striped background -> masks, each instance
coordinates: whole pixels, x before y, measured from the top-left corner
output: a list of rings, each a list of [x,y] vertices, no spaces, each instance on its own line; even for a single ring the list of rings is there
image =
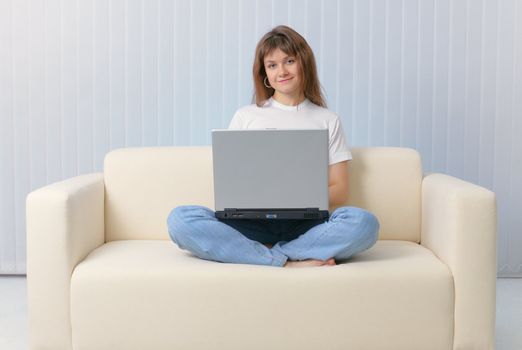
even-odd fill
[[[146,0],[0,0],[0,273],[25,273],[25,197],[32,189],[79,174],[102,171],[103,155],[111,149],[129,146],[181,145],[209,145],[211,128],[225,128],[237,107],[250,103],[252,94],[251,69],[255,44],[263,34],[276,24],[288,24],[304,35],[314,50],[329,107],[340,115],[351,146],[403,146],[416,148],[422,154],[425,171],[445,172],[481,185],[497,192],[499,213],[498,266],[500,276],[522,276],[522,74],[522,0],[372,0],[330,1]]]

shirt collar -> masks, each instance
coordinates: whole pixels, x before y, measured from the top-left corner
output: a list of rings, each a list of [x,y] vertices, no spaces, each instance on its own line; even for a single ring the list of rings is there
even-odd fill
[[[272,106],[279,109],[291,111],[297,111],[301,110],[308,104],[309,100],[305,98],[305,100],[299,104],[295,106],[286,105],[281,103],[277,101],[272,97],[267,101],[269,102],[269,106]]]

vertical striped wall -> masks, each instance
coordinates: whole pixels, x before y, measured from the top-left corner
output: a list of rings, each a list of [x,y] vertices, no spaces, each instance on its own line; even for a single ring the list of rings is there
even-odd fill
[[[499,223],[498,260],[499,275],[522,276],[522,100],[522,2],[515,0],[322,0],[222,0],[92,0],[0,0],[0,273],[25,273],[25,196],[34,188],[80,174],[102,171],[102,160],[107,151],[118,147],[168,145],[209,145],[211,128],[225,128],[237,107],[250,103],[252,92],[250,73],[256,41],[270,28],[278,24],[288,24],[304,35],[315,52],[321,81],[330,107],[340,115],[350,144],[354,146],[403,146],[416,148],[421,152],[426,171],[446,172],[494,190],[498,196]]]

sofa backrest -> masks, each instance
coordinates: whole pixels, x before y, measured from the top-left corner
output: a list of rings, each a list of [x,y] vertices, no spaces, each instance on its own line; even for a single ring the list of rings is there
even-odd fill
[[[169,239],[166,223],[167,216],[174,207],[181,205],[204,205],[214,210],[212,157],[210,145],[201,147],[172,147],[128,148],[113,150],[106,155],[104,165],[105,197],[105,219],[106,241],[130,239]],[[422,175],[420,156],[416,151],[404,148],[352,148],[353,159],[350,163],[350,193],[347,205],[358,206],[372,211],[379,219],[381,226],[379,239],[396,239],[420,242],[420,195]]]

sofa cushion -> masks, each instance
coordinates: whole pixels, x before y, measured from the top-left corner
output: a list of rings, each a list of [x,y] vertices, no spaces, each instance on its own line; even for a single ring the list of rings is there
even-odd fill
[[[211,147],[172,147],[128,148],[111,151],[106,156],[104,166],[105,196],[105,232],[107,241],[134,239],[168,239],[166,219],[170,211],[175,207],[181,205],[202,205],[214,209],[213,177]],[[346,204],[363,208],[372,212],[379,218],[380,226],[379,239],[390,240],[407,240],[420,243],[421,193],[422,169],[419,153],[413,149],[385,147],[352,148],[353,159],[350,163],[350,183],[349,198]]]
[[[104,350],[123,349],[301,349],[452,349],[454,296],[453,281],[449,269],[428,250],[417,244],[406,241],[379,241],[375,246],[334,267],[289,268],[221,263],[203,260],[177,248],[172,242],[159,240],[121,240],[107,243],[95,250],[74,269],[71,285],[71,315],[73,346],[75,350],[92,349]]]
[[[348,205],[359,207],[369,210],[377,216],[381,225],[378,239],[389,240],[407,240],[419,243],[421,227],[421,200],[422,166],[420,155],[416,150],[405,148],[381,147],[352,148],[353,159],[350,163],[350,180]]]
[[[113,150],[106,155],[104,162],[105,200],[105,225],[106,241],[130,239],[169,239],[166,222],[168,215],[173,208],[180,205],[198,204],[213,208],[214,204],[211,147],[158,147],[144,148],[140,147]]]

